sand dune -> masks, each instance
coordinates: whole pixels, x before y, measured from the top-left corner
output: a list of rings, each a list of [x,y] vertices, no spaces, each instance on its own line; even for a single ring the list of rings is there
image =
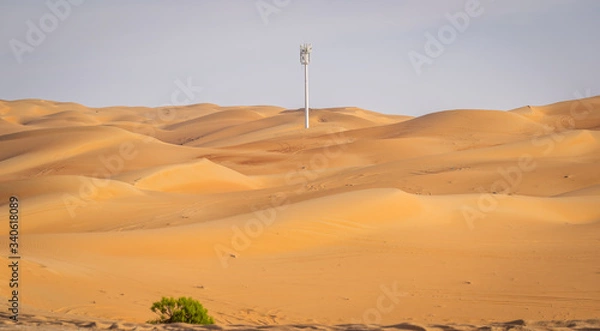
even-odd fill
[[[302,110],[268,106],[222,107],[211,103],[176,107],[121,107],[89,108],[79,104],[36,100],[0,101],[0,209],[7,210],[10,195],[20,199],[21,313],[23,331],[42,325],[49,330],[88,328],[122,330],[152,330],[153,325],[139,324],[154,317],[148,307],[162,296],[193,296],[204,304],[224,330],[252,329],[261,324],[274,331],[312,328],[322,330],[387,330],[562,329],[593,330],[600,310],[600,240],[600,171],[600,96],[545,106],[530,106],[508,111],[484,110],[450,110],[417,117],[386,115],[353,107],[311,110],[311,129],[304,130]],[[0,286],[0,298],[8,301],[9,287]],[[171,329],[206,329],[174,324]],[[14,325],[5,320],[0,329],[11,329]],[[10,239],[3,235],[0,245],[7,247]],[[10,263],[3,254],[0,263]]]
[[[516,113],[545,125],[551,131],[562,131],[576,129],[598,129],[600,126],[600,114],[596,111],[600,103],[600,97],[597,96],[573,101],[562,102],[550,105],[537,107],[531,106],[516,109],[510,112]]]
[[[542,131],[542,125],[535,122],[509,112],[481,110],[454,110],[435,113],[385,126],[373,127],[346,133],[350,135],[362,138],[381,139],[387,139],[409,137],[428,137],[442,139],[448,144],[452,144],[456,149],[469,149],[500,144],[525,139],[537,131]]]
[[[141,189],[166,192],[191,193],[214,193],[232,191],[242,191],[256,189],[260,187],[260,181],[249,177],[222,166],[216,164],[205,159],[189,164],[182,164],[174,166],[164,166],[157,169],[152,169],[150,174],[145,175],[139,174],[141,177],[135,181],[135,186]]]
[[[86,116],[79,111],[72,110],[68,110],[57,113],[55,113],[38,118],[35,118],[21,124],[25,125],[29,125],[50,127],[73,126],[77,126],[94,125],[101,124],[100,120],[95,119],[90,116]]]
[[[43,175],[47,173],[58,174],[81,174],[107,178],[116,174],[149,166],[163,165],[192,160],[203,154],[202,150],[170,145],[151,137],[108,126],[85,127],[75,127],[43,129],[21,132],[0,136],[0,142],[6,146],[0,153],[0,178],[24,178]]]

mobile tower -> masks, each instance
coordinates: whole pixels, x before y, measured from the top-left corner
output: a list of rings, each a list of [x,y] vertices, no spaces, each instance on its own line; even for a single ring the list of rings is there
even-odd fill
[[[308,65],[310,62],[310,54],[312,50],[312,45],[308,43],[300,44],[300,63],[304,66],[305,90],[305,128],[308,129],[309,127],[309,91],[308,70]]]

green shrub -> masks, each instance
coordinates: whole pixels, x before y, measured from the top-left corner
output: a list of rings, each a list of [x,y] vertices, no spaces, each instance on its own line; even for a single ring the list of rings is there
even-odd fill
[[[148,322],[154,324],[165,323],[177,323],[179,322],[193,324],[214,324],[214,319],[208,315],[208,311],[198,301],[191,298],[181,297],[179,299],[162,297],[161,301],[154,302],[151,308],[153,312],[159,315],[159,318]]]

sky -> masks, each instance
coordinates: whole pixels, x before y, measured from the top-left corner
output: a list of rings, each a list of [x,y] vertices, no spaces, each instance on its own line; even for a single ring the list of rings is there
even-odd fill
[[[420,115],[447,109],[512,109],[527,105],[541,105],[600,94],[600,1],[590,0],[155,0],[0,0],[0,99],[11,100],[30,98],[77,102],[92,107],[123,105],[152,107],[176,104],[213,103],[221,105],[274,105],[292,109],[304,107],[304,72],[299,60],[299,44],[309,42],[313,45],[309,70],[311,108],[354,106],[388,114]],[[187,85],[187,92],[174,99],[173,92]]]

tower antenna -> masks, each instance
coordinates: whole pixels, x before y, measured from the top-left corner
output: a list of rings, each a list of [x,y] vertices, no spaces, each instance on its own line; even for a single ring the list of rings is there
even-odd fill
[[[304,66],[305,86],[305,128],[308,129],[309,127],[309,91],[308,70],[308,65],[310,62],[310,56],[312,49],[312,44],[308,43],[300,44],[300,63]]]

